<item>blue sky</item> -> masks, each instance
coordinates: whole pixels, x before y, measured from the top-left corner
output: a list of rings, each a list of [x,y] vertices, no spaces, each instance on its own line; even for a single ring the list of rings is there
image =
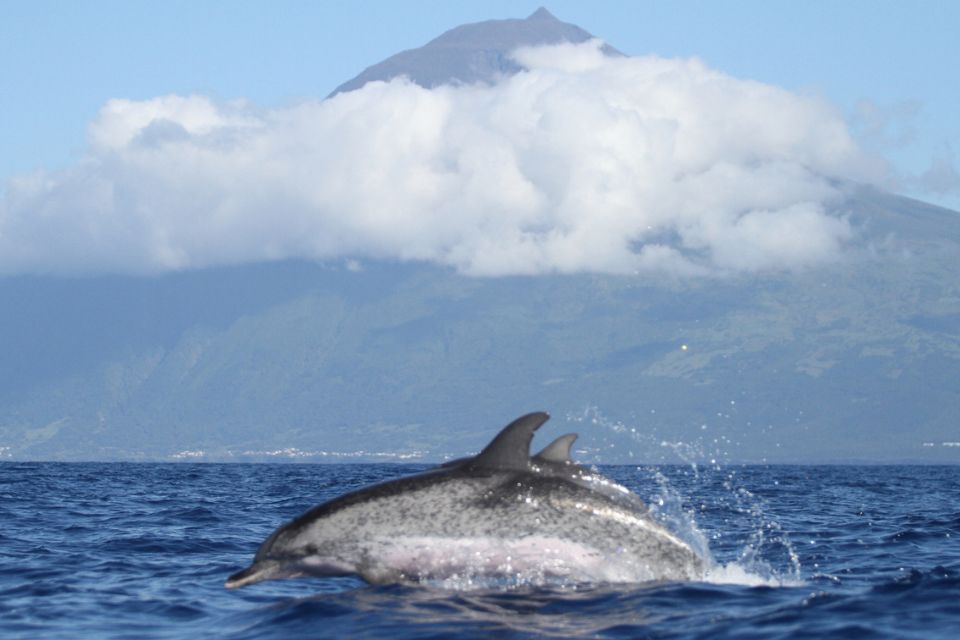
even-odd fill
[[[367,66],[403,49],[416,47],[455,25],[492,18],[525,17],[542,3],[488,0],[483,2],[395,1],[362,2],[138,1],[55,2],[3,0],[0,11],[0,180],[39,168],[58,169],[76,162],[84,152],[88,124],[110,98],[146,99],[167,94],[198,94],[220,99],[243,98],[267,107],[291,104],[304,97],[322,96]],[[960,55],[956,33],[960,20],[960,3],[948,1],[898,2],[881,1],[619,2],[554,0],[545,6],[559,18],[579,25],[630,55],[698,56],[713,68],[740,78],[758,80],[797,92],[824,96],[841,110],[867,150],[884,156],[896,170],[895,190],[960,210],[960,185],[951,180],[960,164],[960,82],[955,81]],[[921,178],[932,165],[940,168],[940,180],[932,183]]]

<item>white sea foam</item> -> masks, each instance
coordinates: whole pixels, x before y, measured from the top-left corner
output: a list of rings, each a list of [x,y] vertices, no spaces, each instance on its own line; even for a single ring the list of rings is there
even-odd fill
[[[771,572],[768,566],[759,572],[757,567],[752,568],[744,566],[737,562],[724,563],[710,567],[706,572],[703,578],[703,582],[714,584],[754,586],[782,587],[787,586],[802,586],[805,581],[795,576],[781,575],[775,572]]]

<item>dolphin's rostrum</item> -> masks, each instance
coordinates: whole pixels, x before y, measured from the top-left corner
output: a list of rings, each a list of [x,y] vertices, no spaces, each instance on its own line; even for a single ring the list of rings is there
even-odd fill
[[[580,582],[640,582],[650,580],[687,580],[701,578],[705,563],[689,546],[650,517],[637,495],[570,460],[570,448],[577,434],[563,435],[532,457],[528,451],[535,431],[550,418],[545,412],[525,414],[504,428],[478,455],[449,462],[432,470],[351,492],[316,507],[276,530],[260,547],[251,566],[230,576],[224,586],[234,588],[272,579],[312,576],[358,575],[370,583],[499,577],[530,580],[559,579]]]

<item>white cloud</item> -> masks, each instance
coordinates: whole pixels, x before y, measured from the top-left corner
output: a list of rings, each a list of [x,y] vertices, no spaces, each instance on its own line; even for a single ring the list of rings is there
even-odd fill
[[[403,80],[370,84],[360,90],[285,108],[262,110],[241,102],[218,104],[205,97],[166,96],[144,101],[110,100],[90,127],[90,145],[85,160],[66,170],[11,179],[0,205],[0,273],[152,272],[287,258],[420,260],[443,264],[477,276],[582,271],[625,273],[664,270],[680,275],[730,273],[797,268],[838,257],[852,234],[846,220],[827,214],[837,194],[835,179],[870,180],[874,166],[856,146],[841,116],[824,101],[715,72],[696,60],[603,57],[594,43],[519,50],[516,57],[528,70],[490,86],[448,86],[427,90]]]

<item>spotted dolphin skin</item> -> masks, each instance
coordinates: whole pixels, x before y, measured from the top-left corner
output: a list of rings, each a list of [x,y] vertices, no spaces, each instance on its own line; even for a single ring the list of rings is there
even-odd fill
[[[507,426],[477,456],[456,460],[423,473],[394,480],[351,492],[320,505],[276,529],[259,548],[250,567],[231,575],[224,585],[231,589],[267,580],[296,577],[357,575],[371,583],[412,582],[466,578],[558,579],[579,582],[640,582],[652,580],[690,580],[702,577],[705,563],[689,546],[650,517],[640,499],[625,488],[571,461],[570,448],[577,435],[563,435],[533,457],[528,451],[535,431],[550,418],[545,412],[524,415]]]

